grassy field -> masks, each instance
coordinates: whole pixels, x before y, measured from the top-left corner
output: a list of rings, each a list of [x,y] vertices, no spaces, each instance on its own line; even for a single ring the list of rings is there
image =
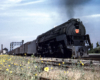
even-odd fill
[[[9,55],[11,56],[7,55],[0,55],[0,80],[39,80],[39,77],[44,77],[49,78],[53,80],[53,79],[60,80],[100,80],[100,72],[94,71],[96,70],[90,71],[84,71],[82,67],[77,66],[77,69],[76,67],[67,69],[61,69],[50,66],[42,66],[43,61],[41,61],[41,58],[36,58],[33,56],[29,57],[13,56]],[[40,60],[40,62],[38,63],[35,62],[38,60]],[[64,65],[62,64],[58,66]]]

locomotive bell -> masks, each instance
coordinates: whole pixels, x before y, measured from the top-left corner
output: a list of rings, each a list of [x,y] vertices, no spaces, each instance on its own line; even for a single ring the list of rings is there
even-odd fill
[[[79,18],[76,19],[78,20],[76,21],[81,22]]]

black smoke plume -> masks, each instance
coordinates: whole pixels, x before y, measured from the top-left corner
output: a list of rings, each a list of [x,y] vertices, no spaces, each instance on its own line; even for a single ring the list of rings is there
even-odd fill
[[[75,10],[75,8],[80,6],[79,5],[83,6],[84,8],[84,4],[88,4],[89,1],[92,1],[90,0],[61,0],[59,4],[61,7],[61,5],[65,7],[63,10],[65,10],[66,14],[67,14],[68,18],[73,18],[75,13],[76,8]],[[78,9],[80,10],[78,10],[79,12],[82,11],[79,7]]]

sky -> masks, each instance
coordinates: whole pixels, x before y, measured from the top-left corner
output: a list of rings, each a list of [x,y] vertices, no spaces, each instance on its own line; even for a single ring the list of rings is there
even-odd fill
[[[7,48],[10,49],[10,43],[13,42],[22,42],[20,41],[24,40],[24,43],[31,41],[37,38],[37,36],[51,29],[55,26],[59,25],[67,21],[71,18],[79,18],[83,23],[86,29],[86,34],[89,34],[90,36],[91,44],[92,42],[95,48],[97,40],[99,43],[100,41],[100,0],[84,0],[85,2],[80,1],[82,0],[70,0],[71,2],[67,2],[68,0],[0,0],[0,48],[2,43],[3,44],[3,48]]]

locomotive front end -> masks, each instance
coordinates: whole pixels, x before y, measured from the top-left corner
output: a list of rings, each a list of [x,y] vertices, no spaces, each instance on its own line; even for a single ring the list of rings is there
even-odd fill
[[[68,42],[67,48],[72,50],[72,57],[76,57],[74,58],[79,57],[88,57],[88,49],[89,49],[91,45],[89,37],[89,35],[86,35],[86,31],[84,26],[80,20],[78,18],[77,20],[73,22],[73,26],[72,24],[67,32],[67,44]]]
[[[67,48],[72,50],[72,56],[76,58],[77,57],[88,57],[88,49],[89,49],[91,44],[89,39],[89,35],[81,35],[83,36],[79,35],[81,36],[77,35],[75,36],[68,36],[68,44]]]

